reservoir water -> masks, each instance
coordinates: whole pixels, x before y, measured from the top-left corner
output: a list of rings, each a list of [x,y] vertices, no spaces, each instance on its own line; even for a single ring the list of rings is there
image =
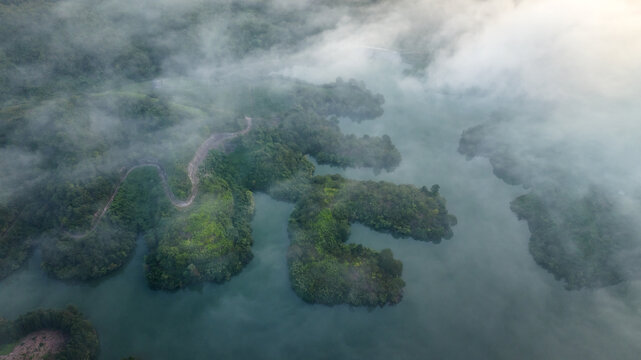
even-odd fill
[[[483,121],[489,116],[475,100],[431,94],[401,86],[392,79],[371,77],[366,84],[386,96],[385,115],[380,119],[360,124],[340,121],[345,133],[389,135],[403,155],[403,162],[395,172],[376,174],[367,169],[337,169],[319,166],[317,173],[339,173],[354,179],[375,179],[429,186],[438,183],[451,211],[458,219],[453,238],[436,244],[393,238],[354,224],[350,240],[376,249],[391,248],[395,256],[404,263],[405,296],[399,305],[373,309],[308,305],[298,298],[290,288],[285,257],[288,245],[287,221],[293,205],[276,201],[263,194],[256,194],[256,214],[253,221],[254,259],[239,275],[222,285],[206,284],[199,288],[170,293],[149,290],[142,271],[145,244],[141,239],[133,258],[121,272],[94,284],[71,284],[47,278],[40,269],[37,252],[26,268],[0,282],[0,317],[13,318],[32,309],[76,304],[97,328],[101,342],[101,359],[118,359],[131,355],[146,359],[600,359],[635,359],[641,351],[641,283],[634,282],[600,290],[566,291],[561,284],[535,264],[528,252],[528,228],[509,210],[509,201],[526,190],[504,184],[494,176],[486,159],[467,160],[456,152],[461,131]]]

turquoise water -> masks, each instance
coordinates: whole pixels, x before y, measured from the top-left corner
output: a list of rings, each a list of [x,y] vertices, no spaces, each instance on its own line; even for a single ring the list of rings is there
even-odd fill
[[[359,124],[342,121],[342,128],[349,133],[389,134],[403,155],[403,162],[395,172],[376,175],[365,169],[336,169],[320,166],[317,173],[340,173],[355,179],[378,179],[429,186],[438,183],[452,213],[459,217],[453,238],[439,244],[423,243],[376,233],[360,225],[353,226],[350,241],[377,249],[390,248],[404,264],[403,279],[407,282],[403,301],[395,306],[370,310],[345,306],[330,307],[305,304],[291,291],[286,269],[287,221],[293,205],[275,201],[263,194],[256,194],[256,215],[253,221],[255,259],[237,276],[224,285],[206,284],[201,288],[170,293],[148,290],[142,273],[142,260],[146,250],[141,240],[132,261],[120,272],[95,284],[69,284],[49,279],[39,270],[39,254],[34,255],[26,268],[0,282],[0,316],[10,318],[39,307],[60,307],[74,302],[96,326],[102,343],[101,359],[117,359],[131,354],[147,359],[328,359],[635,359],[641,351],[641,284],[636,282],[602,290],[570,292],[534,263],[526,248],[529,235],[525,222],[519,222],[509,209],[509,201],[525,190],[509,186],[494,177],[486,159],[467,160],[456,152],[461,131],[484,120],[485,115],[474,102],[408,92],[388,83],[372,83],[387,99],[385,116],[374,122]]]

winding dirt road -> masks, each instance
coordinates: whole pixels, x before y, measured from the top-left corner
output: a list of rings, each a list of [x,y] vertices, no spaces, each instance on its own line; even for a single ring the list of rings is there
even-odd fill
[[[166,172],[162,166],[157,161],[145,160],[129,168],[119,181],[108,201],[101,211],[97,212],[92,222],[91,228],[85,232],[81,233],[73,233],[65,231],[65,235],[75,239],[79,239],[84,237],[94,231],[102,218],[106,213],[116,196],[121,186],[133,170],[143,167],[153,167],[157,169],[160,178],[166,195],[174,206],[178,208],[185,208],[190,206],[193,202],[198,192],[198,183],[199,185],[198,171],[199,167],[211,150],[222,147],[221,146],[227,141],[250,132],[252,125],[252,118],[245,116],[247,123],[246,129],[232,133],[214,133],[200,145],[188,165],[187,170],[191,185],[191,192],[187,200],[179,200],[171,190],[169,186]]]

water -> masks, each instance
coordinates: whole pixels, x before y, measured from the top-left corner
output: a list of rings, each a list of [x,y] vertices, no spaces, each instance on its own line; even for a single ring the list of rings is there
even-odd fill
[[[224,285],[206,284],[200,289],[169,293],[149,291],[141,269],[146,248],[141,240],[132,261],[120,272],[96,284],[71,284],[49,279],[39,269],[39,254],[34,255],[26,268],[0,282],[0,316],[11,318],[39,307],[60,307],[73,302],[87,315],[99,332],[102,346],[101,359],[118,359],[132,354],[147,359],[205,359],[222,358],[245,359],[430,359],[635,359],[641,350],[641,283],[635,282],[596,291],[568,291],[534,263],[526,248],[529,235],[525,222],[519,222],[509,209],[509,202],[525,190],[507,185],[494,177],[486,159],[467,160],[456,152],[460,131],[483,121],[485,115],[474,102],[403,90],[388,79],[370,79],[367,83],[387,97],[386,114],[378,121],[360,124],[342,121],[342,128],[349,133],[389,134],[403,155],[403,162],[395,172],[375,175],[368,169],[336,169],[320,166],[317,173],[341,173],[354,179],[378,179],[429,186],[438,183],[451,211],[459,220],[452,239],[434,245],[377,233],[357,224],[353,227],[350,241],[377,249],[390,248],[404,264],[403,279],[407,282],[403,301],[395,306],[372,310],[342,306],[329,307],[304,303],[291,291],[286,268],[287,220],[293,205],[275,201],[263,194],[256,194],[256,215],[253,221],[255,259],[237,276]]]

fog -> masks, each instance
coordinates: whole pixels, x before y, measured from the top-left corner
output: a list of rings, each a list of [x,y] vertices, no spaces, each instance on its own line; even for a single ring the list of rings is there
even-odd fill
[[[242,2],[252,10],[235,12],[233,1],[144,1],[133,4],[121,0],[96,2],[56,1],[52,11],[58,19],[72,18],[63,28],[43,22],[29,26],[61,30],[52,35],[51,44],[61,43],[60,51],[78,48],[103,56],[148,36],[165,51],[152,80],[144,82],[157,96],[171,102],[190,104],[190,98],[208,99],[208,110],[221,115],[213,119],[197,112],[148,136],[137,136],[130,124],[89,101],[90,139],[73,138],[77,123],[47,118],[54,101],[38,104],[25,116],[32,134],[59,130],[74,139],[76,147],[92,152],[98,139],[105,152],[98,163],[89,155],[68,168],[54,170],[61,180],[86,179],[121,168],[140,158],[164,156],[174,161],[187,159],[211,131],[230,125],[224,109],[242,108],[242,100],[229,90],[283,76],[320,85],[340,78],[362,80],[369,89],[386,97],[383,117],[358,124],[342,118],[339,125],[345,134],[389,135],[403,157],[400,166],[391,172],[317,166],[316,174],[339,173],[351,179],[371,179],[429,186],[439,184],[449,212],[458,216],[453,237],[438,244],[400,239],[355,224],[349,241],[380,250],[388,247],[403,264],[404,296],[398,305],[372,309],[305,304],[291,289],[287,272],[287,220],[294,206],[256,194],[256,214],[252,223],[254,260],[238,275],[222,285],[205,284],[199,289],[171,293],[149,290],[141,270],[146,249],[141,237],[132,260],[121,271],[90,284],[67,283],[48,278],[39,267],[40,254],[37,250],[25,267],[0,282],[0,317],[11,318],[36,308],[77,304],[97,328],[101,341],[101,359],[116,359],[131,355],[149,359],[209,358],[412,359],[636,359],[641,349],[641,284],[632,273],[621,284],[595,289],[569,290],[534,261],[528,249],[530,230],[510,209],[510,202],[521,194],[552,189],[583,197],[593,186],[607,190],[617,212],[641,225],[640,157],[641,117],[641,3],[633,0],[494,0],[300,1]],[[28,191],[53,170],[45,168],[47,153],[29,151],[28,146],[2,146],[0,156],[0,205]],[[458,151],[462,132],[482,124],[491,128],[484,140],[488,149],[507,148],[526,184],[509,185],[496,176],[487,155],[467,158]],[[239,49],[240,37],[234,26],[273,19],[278,40],[261,39],[269,45]],[[139,86],[134,80],[111,77],[108,70],[94,92],[123,91]],[[36,66],[19,72],[35,83],[50,82],[51,68]],[[123,144],[109,140],[125,133],[136,135]],[[68,99],[72,92],[61,87],[54,98]],[[3,106],[16,105],[7,97]]]

